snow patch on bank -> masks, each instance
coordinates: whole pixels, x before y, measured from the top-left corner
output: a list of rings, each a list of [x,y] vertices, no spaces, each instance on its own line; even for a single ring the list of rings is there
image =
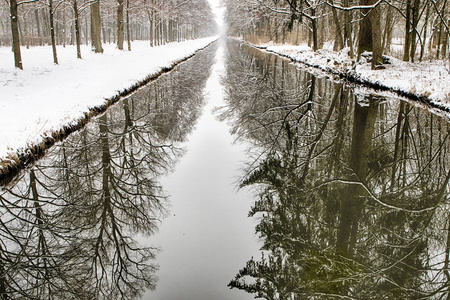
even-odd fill
[[[82,47],[82,60],[76,59],[76,46],[57,47],[59,65],[54,65],[50,46],[26,48],[21,48],[24,71],[13,68],[13,55],[9,47],[0,47],[0,160],[7,160],[7,155],[13,155],[33,145],[39,144],[47,135],[65,126],[69,126],[77,122],[91,108],[105,104],[105,99],[114,97],[120,92],[130,87],[150,75],[156,74],[165,68],[170,67],[174,62],[190,56],[216,39],[217,37],[201,39],[169,44],[157,47],[150,47],[147,41],[139,41],[133,42],[131,52],[117,50],[115,45],[111,44],[104,45],[104,54],[98,54],[92,53],[87,45]]]
[[[450,111],[450,75],[447,69],[446,61],[439,60],[418,62],[414,63],[402,61],[392,57],[388,57],[390,64],[384,64],[385,69],[377,70],[371,70],[371,66],[369,62],[363,61],[358,63],[348,57],[349,49],[347,48],[339,52],[323,49],[313,52],[311,48],[305,45],[294,46],[292,45],[274,45],[269,43],[257,46],[266,50],[266,51],[282,55],[294,61],[303,63],[311,67],[317,68],[328,73],[346,77],[350,76],[362,82],[370,83],[378,86],[382,86],[397,92],[402,92],[420,97],[425,98],[432,104],[437,107]]]

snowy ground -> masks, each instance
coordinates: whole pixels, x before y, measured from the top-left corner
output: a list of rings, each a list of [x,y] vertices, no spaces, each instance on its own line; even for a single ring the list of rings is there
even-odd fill
[[[22,48],[23,71],[13,68],[13,56],[9,47],[0,47],[0,162],[32,145],[39,143],[48,133],[73,123],[92,107],[99,106],[105,103],[105,99],[110,98],[149,75],[159,73],[163,67],[170,67],[173,62],[178,61],[193,54],[197,50],[204,47],[218,37],[212,37],[198,40],[176,43],[171,43],[164,46],[151,48],[147,42],[133,42],[131,52],[117,50],[115,45],[104,45],[105,54],[93,54],[87,46],[82,47],[82,60],[76,60],[76,51],[74,46],[58,47],[59,65],[54,65],[50,47],[33,47],[29,49]]]
[[[307,45],[292,46],[294,45],[282,45],[265,44],[259,45],[268,51],[277,53],[290,58],[294,60],[322,70],[328,73],[350,75],[364,82],[377,84],[398,91],[426,97],[437,106],[449,110],[450,108],[450,75],[448,69],[448,62],[444,61],[428,61],[412,63],[408,62],[404,62],[395,58],[389,57],[390,63],[383,65],[387,68],[380,70],[371,70],[371,64],[363,61],[357,64],[348,57],[348,48],[338,52],[323,49],[313,52]]]

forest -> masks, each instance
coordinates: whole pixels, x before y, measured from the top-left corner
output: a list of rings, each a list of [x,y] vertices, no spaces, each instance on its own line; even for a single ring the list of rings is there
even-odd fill
[[[290,43],[295,44],[306,43],[315,51],[328,45],[335,51],[346,49],[351,58],[355,57],[359,58],[364,51],[373,52],[372,69],[376,69],[379,65],[383,64],[382,54],[389,54],[405,61],[421,61],[425,59],[444,59],[448,56],[449,16],[447,0],[407,0],[403,1],[395,0],[297,0],[226,0],[227,6],[227,13],[226,17],[229,27],[229,34],[256,43],[272,41],[276,43]]]
[[[444,59],[448,56],[449,16],[447,0],[341,0],[225,0],[228,35],[241,37],[251,42],[267,42],[300,44],[304,42],[311,46],[314,51],[329,45],[336,51],[347,49],[350,57],[358,57],[366,51],[374,53],[372,63],[374,69],[383,63],[382,54],[388,54],[406,61],[421,61],[425,59]],[[149,40],[151,47],[169,42],[201,37],[212,34],[217,29],[214,17],[206,0],[166,0],[162,1],[150,0],[7,0],[0,4],[0,46],[12,46],[15,54],[15,67],[22,68],[19,46],[52,45],[54,62],[58,63],[56,45],[91,43],[94,52],[103,52],[102,43],[116,43],[119,50],[126,48],[131,51],[131,40]],[[76,55],[81,58],[79,46]]]
[[[103,52],[102,44],[109,43],[117,44],[117,50],[127,49],[131,52],[132,40],[148,40],[150,46],[158,46],[170,42],[197,38],[211,35],[216,29],[216,25],[210,6],[206,0],[102,0],[18,0],[9,0],[0,2],[0,46],[12,46],[14,54],[14,66],[23,70],[20,50],[20,46],[30,47],[34,46],[51,45],[53,53],[53,62],[58,65],[57,45],[76,45],[78,58],[82,58],[80,44],[90,44],[94,52],[99,53]]]

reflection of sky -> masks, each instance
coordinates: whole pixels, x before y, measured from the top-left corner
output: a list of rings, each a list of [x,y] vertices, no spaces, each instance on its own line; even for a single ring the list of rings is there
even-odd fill
[[[205,89],[207,104],[193,134],[186,145],[188,153],[182,157],[173,174],[162,180],[163,188],[169,193],[172,206],[170,216],[162,222],[159,234],[150,238],[150,244],[161,247],[162,251],[156,259],[161,268],[157,273],[159,280],[156,291],[147,293],[144,299],[167,300],[178,300],[231,299],[235,300],[253,299],[253,295],[237,290],[231,290],[226,287],[228,283],[252,256],[260,257],[254,232],[254,221],[246,216],[253,200],[249,192],[244,190],[237,192],[235,183],[240,173],[240,164],[244,159],[244,146],[234,144],[227,125],[216,120],[212,112],[214,107],[223,105],[223,89],[220,83],[220,77],[224,72],[223,46],[216,52],[216,61]]]

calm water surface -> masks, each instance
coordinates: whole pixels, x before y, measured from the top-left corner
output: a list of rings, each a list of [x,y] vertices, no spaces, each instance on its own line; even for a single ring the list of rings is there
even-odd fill
[[[255,296],[265,299],[445,299],[450,294],[449,121],[404,101],[389,98],[311,74],[274,55],[268,55],[235,42],[216,44],[113,107],[82,130],[49,151],[45,158],[1,190],[0,247],[0,292],[15,298],[42,299],[132,299],[142,293],[143,299],[251,299]]]

